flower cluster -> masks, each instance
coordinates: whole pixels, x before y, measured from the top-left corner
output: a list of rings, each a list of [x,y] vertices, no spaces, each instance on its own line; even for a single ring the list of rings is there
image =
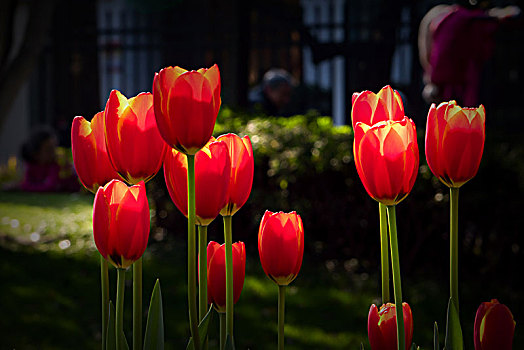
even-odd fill
[[[117,90],[111,91],[104,110],[96,114],[90,122],[81,117],[73,119],[71,136],[74,164],[82,184],[95,195],[93,209],[93,238],[102,258],[102,348],[114,341],[118,349],[125,347],[126,340],[123,329],[123,300],[126,270],[133,267],[133,348],[142,347],[142,257],[147,246],[150,229],[149,207],[145,184],[156,175],[162,166],[166,186],[173,203],[188,220],[188,299],[190,338],[188,349],[205,349],[211,303],[220,316],[220,350],[233,342],[233,309],[240,297],[245,278],[246,248],[243,242],[232,243],[232,218],[249,199],[254,175],[254,156],[250,138],[227,133],[215,139],[212,135],[221,103],[221,84],[218,66],[189,71],[178,67],[168,67],[155,74],[151,93],[141,93],[129,99]],[[420,162],[415,123],[405,113],[400,94],[387,85],[376,94],[368,91],[353,94],[351,116],[354,133],[353,151],[357,172],[368,195],[379,203],[381,252],[382,306],[371,305],[368,316],[368,337],[372,349],[411,349],[413,337],[413,316],[409,303],[403,302],[395,208],[410,194],[416,179]],[[447,319],[453,322],[447,346],[462,348],[459,316],[458,279],[458,189],[477,174],[482,155],[485,137],[485,108],[481,105],[477,108],[461,108],[454,100],[430,107],[427,119],[425,146],[426,160],[433,174],[450,188],[450,296]],[[266,211],[261,220],[258,235],[258,248],[261,265],[265,273],[278,287],[278,349],[284,349],[284,311],[286,287],[296,279],[302,265],[304,250],[304,229],[302,218],[294,210],[288,213]],[[495,300],[481,304],[477,312],[474,329],[476,350],[511,349],[515,323],[509,308]],[[154,286],[144,348],[163,343],[163,318],[160,289]],[[107,314],[112,310],[108,299],[107,262],[117,268],[117,286],[115,322],[109,322]],[[220,214],[224,222],[224,244],[207,241],[207,228]],[[390,258],[395,302],[390,302],[389,289]],[[150,340],[154,333],[158,339]]]

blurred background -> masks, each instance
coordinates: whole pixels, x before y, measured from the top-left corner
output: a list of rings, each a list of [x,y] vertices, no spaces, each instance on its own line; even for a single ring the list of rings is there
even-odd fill
[[[154,73],[169,65],[193,69],[219,64],[222,81],[222,107],[214,134],[229,132],[251,135],[256,161],[252,197],[234,219],[234,239],[246,242],[248,265],[245,289],[237,307],[237,348],[272,349],[276,336],[276,291],[259,266],[256,237],[263,210],[296,210],[304,220],[306,235],[304,266],[288,297],[286,335],[289,349],[354,349],[367,344],[366,321],[370,304],[380,302],[378,220],[377,204],[364,192],[353,163],[350,105],[353,92],[377,91],[388,84],[401,93],[407,115],[417,123],[421,158],[418,179],[410,196],[397,207],[404,297],[411,305],[415,320],[414,342],[428,349],[433,339],[433,322],[437,321],[443,339],[448,291],[449,198],[447,188],[431,175],[424,156],[425,121],[430,103],[454,99],[468,107],[483,103],[487,110],[486,143],[479,175],[461,189],[459,225],[460,239],[461,314],[466,347],[473,349],[472,326],[477,306],[495,297],[511,309],[517,322],[514,348],[524,348],[524,336],[519,325],[524,316],[523,285],[519,270],[524,266],[521,200],[524,194],[524,138],[523,124],[524,26],[521,1],[466,1],[462,2],[354,0],[225,0],[157,0],[67,1],[4,0],[0,6],[0,186],[0,311],[13,317],[0,319],[0,349],[40,349],[97,348],[99,339],[99,306],[98,257],[91,238],[92,195],[70,187],[63,193],[39,193],[20,191],[25,166],[21,151],[39,126],[46,125],[56,137],[56,155],[64,172],[74,178],[70,150],[70,130],[73,117],[80,114],[89,120],[103,108],[112,88],[129,97],[151,89]],[[160,173],[148,185],[152,217],[151,241],[145,257],[145,299],[158,276],[163,284],[167,347],[173,349],[184,347],[188,333],[185,300],[185,219],[172,204]],[[222,242],[219,218],[210,227],[210,238]],[[279,90],[281,80],[289,89]]]

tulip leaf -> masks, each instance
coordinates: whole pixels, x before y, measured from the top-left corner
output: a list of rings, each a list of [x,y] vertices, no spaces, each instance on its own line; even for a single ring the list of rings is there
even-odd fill
[[[106,345],[106,350],[116,350],[116,336],[115,338],[116,333],[115,328],[116,330],[116,313],[114,305],[111,300],[109,302],[109,312],[107,332]],[[122,332],[120,336],[122,340],[121,343],[122,345],[120,350],[129,350],[129,346],[125,337],[125,334]]]
[[[235,347],[233,337],[229,334],[227,334],[226,339],[225,346],[224,350],[235,350]]]
[[[127,342],[127,340],[123,331],[120,335],[120,336],[122,339],[121,343],[122,345],[121,349],[119,350],[129,350],[129,346]]]
[[[207,336],[209,324],[212,318],[213,312],[213,306],[211,305],[208,311],[205,316],[200,323],[198,327],[200,343],[203,344]],[[186,350],[194,350],[194,346],[192,336],[189,340]]]
[[[438,326],[436,321],[434,324],[434,337],[433,342],[434,346],[434,350],[440,350],[439,339]]]
[[[109,300],[109,311],[107,327],[106,349],[109,350],[115,350],[116,348],[115,327],[115,316],[116,314],[114,305],[111,300],[110,302]]]
[[[159,279],[157,279],[151,297],[147,320],[143,350],[164,350],[164,331],[163,312],[162,297]]]
[[[363,344],[361,341],[360,350],[364,350],[365,349]]]
[[[456,306],[451,297],[448,304],[447,317],[446,333],[445,344],[445,350],[463,350],[463,337],[460,323],[459,316]]]

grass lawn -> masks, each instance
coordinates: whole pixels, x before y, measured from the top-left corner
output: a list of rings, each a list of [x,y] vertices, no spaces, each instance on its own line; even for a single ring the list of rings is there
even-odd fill
[[[93,195],[83,194],[40,194],[0,192],[0,313],[0,349],[100,349],[100,304],[99,255],[92,240],[91,223]],[[286,349],[359,349],[361,342],[369,349],[367,337],[367,315],[371,303],[379,303],[378,271],[367,271],[363,268],[351,269],[357,257],[340,262],[322,261],[306,253],[300,274],[288,289],[286,301]],[[157,235],[152,228],[152,237],[144,257],[144,304],[146,308],[156,277],[161,281],[164,308],[166,349],[185,349],[189,332],[187,319],[186,268],[187,247],[184,232],[169,232],[165,235]],[[277,337],[277,288],[264,274],[258,259],[256,231],[246,243],[247,255],[246,279],[241,297],[235,308],[235,338],[237,349],[275,349]],[[404,299],[410,303],[414,316],[414,341],[427,349],[432,348],[433,323],[438,321],[442,344],[445,336],[445,313],[448,295],[448,280],[433,281],[429,272],[417,280],[403,275]],[[493,285],[464,276],[461,282],[461,318],[466,350],[473,348],[473,321],[478,304],[494,295],[510,306],[517,322],[514,344],[515,350],[524,344],[523,334],[519,330],[519,316],[524,314],[519,291],[508,287],[514,284],[508,282]],[[131,341],[131,274],[129,270],[125,301],[125,329]],[[210,349],[218,349],[218,318],[215,313],[210,332]],[[110,267],[110,297],[115,297],[116,271]],[[220,223],[210,225],[210,238],[222,236]]]
[[[4,317],[0,320],[1,342],[0,349],[99,349],[100,329],[99,257],[91,236],[92,195],[60,194],[0,193],[0,278],[2,282],[0,308]],[[367,275],[342,278],[340,274],[327,273],[326,267],[308,263],[306,258],[300,275],[288,290],[286,304],[286,349],[357,349],[362,341],[367,344],[366,328],[369,305],[376,298],[376,283],[369,280]],[[166,349],[185,348],[189,332],[187,324],[186,291],[186,248],[184,239],[170,237],[164,242],[151,241],[144,257],[144,305],[147,305],[155,279],[160,277],[164,304]],[[277,287],[264,275],[256,254],[251,253],[256,247],[256,232],[253,240],[246,243],[248,250],[246,279],[242,295],[235,309],[235,336],[238,349],[274,349],[276,345]],[[126,289],[125,329],[131,330],[131,289],[129,284]],[[218,348],[218,317],[214,317],[211,332],[210,349]],[[110,267],[111,296],[115,296],[116,272]]]

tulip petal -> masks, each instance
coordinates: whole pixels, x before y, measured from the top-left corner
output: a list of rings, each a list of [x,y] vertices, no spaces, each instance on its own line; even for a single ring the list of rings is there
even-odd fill
[[[481,350],[488,350],[492,349],[503,350],[511,350],[513,340],[515,323],[512,314],[508,307],[500,303],[495,299],[490,302],[482,303],[477,312],[474,328],[475,340],[475,348]]]
[[[388,85],[383,88],[379,91],[377,95],[384,103],[389,116],[388,119],[390,120],[399,121],[404,118],[404,109],[403,105],[402,100],[398,92],[394,90]]]
[[[107,259],[108,249],[108,242],[110,231],[110,212],[109,205],[105,196],[103,187],[100,187],[96,193],[93,208],[93,232],[94,240],[98,250],[103,257]]]
[[[384,340],[382,333],[379,327],[380,318],[376,304],[372,304],[369,311],[368,316],[368,337],[370,344],[372,350],[377,349],[385,349]]]

